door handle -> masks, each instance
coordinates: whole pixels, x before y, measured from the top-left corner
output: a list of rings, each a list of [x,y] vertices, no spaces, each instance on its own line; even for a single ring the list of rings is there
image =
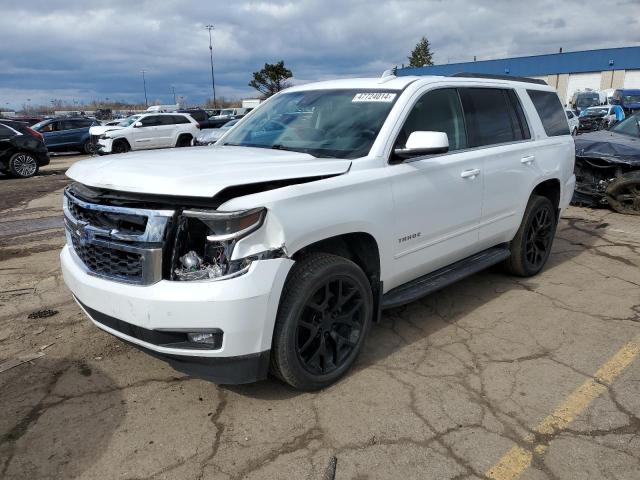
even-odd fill
[[[534,155],[530,155],[521,158],[521,163],[527,165],[528,165],[532,164],[535,159],[535,157]]]
[[[474,178],[480,174],[480,169],[469,169],[471,170],[466,170],[461,173],[461,177],[464,178]]]

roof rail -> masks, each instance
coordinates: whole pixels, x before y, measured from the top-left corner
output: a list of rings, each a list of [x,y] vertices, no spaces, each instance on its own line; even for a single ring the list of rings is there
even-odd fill
[[[480,78],[503,80],[508,80],[521,82],[538,84],[543,85],[549,85],[543,80],[526,77],[523,77],[507,75],[490,74],[474,73],[470,73],[461,72],[450,75],[452,77]]]

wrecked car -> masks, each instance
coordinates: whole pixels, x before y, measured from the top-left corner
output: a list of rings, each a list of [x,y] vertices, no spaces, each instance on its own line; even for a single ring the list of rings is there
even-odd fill
[[[397,77],[389,71],[381,78],[340,80],[296,86],[275,94],[242,119],[209,148],[139,152],[76,162],[66,173],[74,182],[64,193],[64,209],[67,243],[60,255],[64,280],[82,309],[98,327],[170,363],[175,369],[222,384],[254,382],[265,378],[269,372],[299,390],[318,390],[335,382],[350,370],[381,310],[407,304],[471,274],[502,262],[510,273],[527,278],[540,272],[549,258],[558,218],[574,193],[574,142],[557,92],[540,80],[470,76],[446,77]]]
[[[626,117],[622,109],[619,105],[604,105],[602,106],[590,107],[585,109],[580,113],[578,130],[581,132],[586,131],[592,131],[606,129],[610,127],[618,121],[621,121]]]
[[[575,169],[576,187],[572,202],[577,205],[593,206],[608,205],[619,213],[632,214],[640,214],[640,114],[636,114],[615,125],[609,130],[605,130],[583,134],[575,139],[576,157]]]

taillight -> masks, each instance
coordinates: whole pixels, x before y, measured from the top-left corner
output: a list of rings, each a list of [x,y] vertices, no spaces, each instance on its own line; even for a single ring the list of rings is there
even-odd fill
[[[43,142],[44,138],[42,134],[29,127],[25,127],[25,129],[27,132],[29,134],[39,140]]]

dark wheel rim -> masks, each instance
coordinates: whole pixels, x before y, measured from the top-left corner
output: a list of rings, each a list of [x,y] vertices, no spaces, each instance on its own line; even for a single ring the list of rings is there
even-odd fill
[[[19,176],[24,177],[28,177],[34,175],[37,169],[37,163],[35,159],[31,156],[27,154],[18,154],[13,160],[13,169]]]
[[[615,210],[621,213],[627,213],[640,214],[640,180],[636,183],[627,183],[621,186],[615,191],[610,193],[608,201]]]
[[[84,149],[85,153],[90,154],[94,153],[95,151],[95,146],[91,141],[87,141],[84,146]]]
[[[347,277],[340,277],[329,280],[319,288],[307,301],[299,318],[296,334],[296,353],[304,368],[312,374],[321,375],[331,373],[347,362],[361,340],[365,323],[366,306],[361,290],[353,280]]]
[[[530,266],[534,268],[538,268],[544,264],[549,253],[553,235],[553,214],[548,207],[542,207],[535,212],[527,230],[525,246],[525,257]]]
[[[116,153],[124,153],[126,149],[123,143],[118,143],[113,146],[113,152]]]

